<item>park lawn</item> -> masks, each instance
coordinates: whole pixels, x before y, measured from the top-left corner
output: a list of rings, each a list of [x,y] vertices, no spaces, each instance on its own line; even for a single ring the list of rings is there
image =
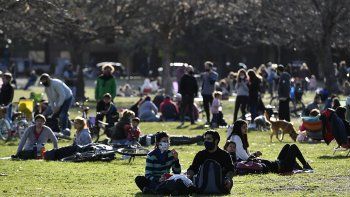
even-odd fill
[[[121,156],[117,154],[117,159],[109,163],[103,162],[76,163],[50,162],[37,160],[29,161],[20,161],[0,160],[0,196],[104,196],[121,196],[142,195],[134,183],[134,177],[144,174],[145,157],[140,157],[130,164],[125,160],[120,160]],[[334,142],[328,146],[324,143],[316,144],[298,144],[306,159],[315,170],[313,174],[298,174],[290,176],[283,176],[275,174],[251,175],[234,177],[234,186],[231,193],[238,196],[266,196],[270,195],[283,196],[348,196],[350,192],[350,158],[344,156],[345,152],[338,153],[334,157],[332,149],[336,146]],[[285,143],[293,143],[289,136],[285,136],[285,142],[269,142],[269,133],[253,131],[248,134],[251,152],[259,150],[263,153],[262,158],[274,160]],[[178,123],[160,123],[141,123],[141,128],[144,134],[165,130],[174,135],[201,135],[207,129],[202,126],[203,122],[199,122],[195,125],[185,124],[185,128],[177,129]],[[171,147],[178,150],[183,173],[189,167],[195,154],[204,147],[197,145]],[[0,157],[6,157],[15,153],[19,141],[7,142],[9,143],[0,142]],[[228,123],[232,123],[232,113],[234,105],[225,100],[224,105],[224,114]],[[126,107],[137,100],[137,98],[128,99],[124,98],[116,98],[118,107]],[[226,129],[218,129],[222,139],[219,146],[223,146],[226,136]],[[29,95],[28,91],[16,91],[16,97]],[[70,141],[60,141],[58,146],[64,146],[73,143]],[[71,109],[71,116],[77,115],[77,109]],[[86,91],[88,96],[93,94],[92,87]],[[299,120],[293,119],[296,126],[300,124]],[[311,94],[305,98],[310,101],[312,98]],[[46,149],[53,148],[49,144]],[[93,101],[88,104],[94,106]]]
[[[133,181],[135,177],[144,173],[145,157],[140,157],[130,164],[125,160],[120,160],[120,155],[116,155],[118,159],[108,163],[104,162],[74,163],[52,162],[54,161],[47,162],[38,160],[30,161],[20,161],[0,160],[0,195],[8,196],[21,195],[31,196],[35,195],[46,196],[54,196],[58,195],[71,196],[118,196],[141,195]],[[349,157],[345,157],[345,152],[338,153],[333,157],[331,149],[335,146],[335,142],[328,146],[323,143],[318,144],[298,144],[301,150],[304,154],[307,160],[316,171],[311,174],[297,174],[290,176],[283,176],[275,174],[251,175],[234,177],[234,186],[231,192],[232,195],[247,196],[259,195],[264,196],[270,195],[285,196],[301,196],[308,195],[313,196],[317,195],[330,196],[336,195],[343,196],[349,195],[350,191],[350,170]],[[272,160],[276,158],[279,151],[284,144],[293,142],[287,135],[284,143],[278,142],[269,143],[269,132],[261,132],[253,131],[248,134],[251,151],[260,150],[263,154],[263,158]],[[142,123],[141,127],[144,133],[153,133],[160,130],[167,130],[170,134],[177,135],[199,135],[206,130],[199,125],[190,125],[182,129],[177,129],[178,123]],[[178,146],[174,147],[179,153],[183,173],[188,168],[194,156],[204,146],[196,145]],[[16,142],[6,143],[0,142],[0,157],[5,157],[13,154],[16,150]],[[222,139],[220,144],[222,147],[226,135],[224,129],[219,129]],[[71,141],[60,141],[60,146],[68,145]]]

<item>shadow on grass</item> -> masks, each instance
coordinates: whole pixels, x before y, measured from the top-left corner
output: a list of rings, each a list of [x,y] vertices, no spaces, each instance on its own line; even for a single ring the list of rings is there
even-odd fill
[[[195,127],[189,129],[192,130],[202,130],[210,127],[205,127],[205,125],[198,125]]]
[[[4,142],[6,143],[2,143],[1,145],[12,146],[18,146],[18,143],[16,142]]]
[[[350,157],[350,156],[340,155],[335,155],[337,156],[331,155],[322,155],[324,156],[319,156],[318,159],[349,159]]]

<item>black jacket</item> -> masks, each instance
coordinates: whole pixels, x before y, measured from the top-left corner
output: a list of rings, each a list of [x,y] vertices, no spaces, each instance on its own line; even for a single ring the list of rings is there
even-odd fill
[[[291,77],[289,73],[285,72],[283,72],[280,76],[278,84],[278,96],[281,97],[286,98],[290,98],[290,85],[291,87],[290,81]]]
[[[191,96],[196,97],[198,93],[198,85],[196,80],[194,76],[186,74],[185,75],[184,74],[180,80],[180,85],[179,92],[182,96],[187,95]]]
[[[260,90],[260,86],[261,82],[259,79],[258,79],[251,81],[252,82],[248,85],[249,91],[249,97],[254,100],[254,101],[258,99],[259,94]]]
[[[0,90],[0,105],[7,105],[11,103],[13,99],[14,93],[14,88],[10,85],[12,84],[3,84]]]

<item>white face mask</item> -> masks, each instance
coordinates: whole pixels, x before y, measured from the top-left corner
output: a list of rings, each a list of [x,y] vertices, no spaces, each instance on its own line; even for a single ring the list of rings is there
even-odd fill
[[[168,142],[160,142],[158,148],[159,146],[159,148],[162,153],[168,150],[170,145]]]
[[[240,76],[241,79],[244,79],[246,77],[244,76]]]

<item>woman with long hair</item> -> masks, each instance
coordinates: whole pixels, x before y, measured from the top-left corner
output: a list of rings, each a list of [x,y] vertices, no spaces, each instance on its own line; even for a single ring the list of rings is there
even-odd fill
[[[240,69],[238,72],[238,78],[235,87],[237,94],[235,105],[234,113],[234,117],[233,121],[234,123],[237,119],[238,112],[239,108],[241,108],[242,116],[243,119],[245,119],[246,109],[246,107],[248,103],[249,96],[248,81],[248,77],[246,72],[244,69]]]
[[[248,87],[249,89],[249,105],[251,116],[251,120],[254,120],[258,115],[257,110],[259,101],[260,87],[261,81],[260,76],[257,75],[254,70],[250,69],[249,69],[247,73],[249,77]]]

